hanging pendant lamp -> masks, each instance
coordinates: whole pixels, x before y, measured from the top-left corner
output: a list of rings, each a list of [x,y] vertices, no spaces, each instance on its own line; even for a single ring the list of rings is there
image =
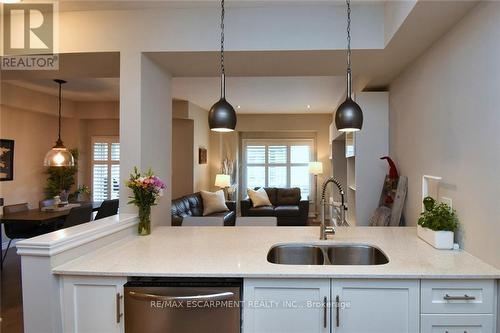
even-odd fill
[[[69,167],[74,166],[74,159],[70,151],[65,147],[61,138],[61,115],[62,93],[62,84],[66,83],[66,81],[58,79],[53,80],[59,84],[58,112],[58,139],[52,149],[48,151],[45,157],[44,162],[44,166],[49,167]]]
[[[220,55],[221,77],[221,97],[211,108],[208,116],[209,126],[212,131],[221,132],[230,132],[235,130],[237,119],[236,113],[233,107],[225,98],[225,78],[224,55],[224,17],[225,15],[224,0],[221,0],[221,48]]]
[[[350,31],[351,25],[351,15],[350,0],[346,0],[347,8],[347,98],[338,108],[335,115],[335,122],[337,129],[341,132],[352,132],[361,130],[363,122],[363,113],[360,106],[356,102],[352,100],[352,80],[351,57],[351,49],[350,45],[351,41]]]

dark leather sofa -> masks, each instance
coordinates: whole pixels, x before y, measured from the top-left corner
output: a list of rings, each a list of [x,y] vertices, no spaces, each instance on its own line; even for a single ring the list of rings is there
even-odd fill
[[[174,226],[181,226],[183,218],[189,216],[196,216],[203,217],[203,203],[201,195],[198,191],[197,193],[190,194],[177,199],[172,200],[171,210],[172,224]],[[226,201],[226,204],[229,209],[227,212],[215,213],[207,216],[212,217],[224,217],[224,226],[234,226],[236,218],[236,203],[233,201]]]
[[[264,188],[273,206],[254,207],[249,197],[241,201],[241,216],[276,216],[278,226],[305,226],[307,222],[309,210],[309,200],[301,200],[301,195],[300,188]]]

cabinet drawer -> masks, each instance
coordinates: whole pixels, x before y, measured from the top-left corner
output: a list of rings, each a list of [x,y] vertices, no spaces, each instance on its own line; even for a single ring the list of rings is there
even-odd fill
[[[471,314],[478,313],[489,314],[493,313],[495,292],[494,284],[494,280],[422,280],[421,285],[421,313],[458,313]]]
[[[437,315],[429,314],[427,315],[421,315],[421,333],[493,333],[493,315],[463,315],[459,314],[443,315]]]

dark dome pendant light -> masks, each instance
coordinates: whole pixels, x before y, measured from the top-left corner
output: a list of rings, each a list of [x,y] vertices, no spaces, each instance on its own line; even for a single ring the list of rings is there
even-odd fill
[[[58,79],[53,80],[59,85],[58,102],[58,138],[55,145],[49,150],[45,156],[44,161],[44,166],[49,167],[70,167],[74,166],[74,159],[70,151],[65,147],[61,138],[61,122],[62,90],[62,84],[66,83],[66,81]]]
[[[356,102],[352,100],[352,80],[351,57],[351,49],[350,45],[351,41],[350,31],[351,25],[351,15],[350,0],[346,0],[347,8],[347,98],[338,108],[335,115],[335,122],[337,129],[341,132],[352,132],[361,130],[363,123],[363,113],[360,106]]]
[[[235,130],[237,119],[236,112],[230,103],[225,100],[225,78],[224,55],[224,17],[225,15],[224,0],[221,0],[221,50],[220,54],[221,76],[221,98],[211,108],[208,116],[209,126],[212,131],[221,132],[230,132]]]

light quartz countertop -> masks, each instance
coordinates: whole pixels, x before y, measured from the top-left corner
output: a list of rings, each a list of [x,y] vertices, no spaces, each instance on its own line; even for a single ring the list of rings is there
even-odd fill
[[[500,271],[464,251],[458,250],[437,250],[418,238],[414,227],[359,227],[337,228],[337,234],[324,241],[319,240],[319,227],[156,227],[149,236],[129,236],[54,268],[52,273],[59,274],[105,276],[157,276],[180,277],[238,277],[271,278],[397,278],[409,279],[430,278],[436,279],[445,278],[500,279]],[[362,266],[282,265],[267,263],[267,253],[272,246],[283,243],[346,244],[359,243],[375,246],[382,250],[389,259],[389,263],[384,265]]]

